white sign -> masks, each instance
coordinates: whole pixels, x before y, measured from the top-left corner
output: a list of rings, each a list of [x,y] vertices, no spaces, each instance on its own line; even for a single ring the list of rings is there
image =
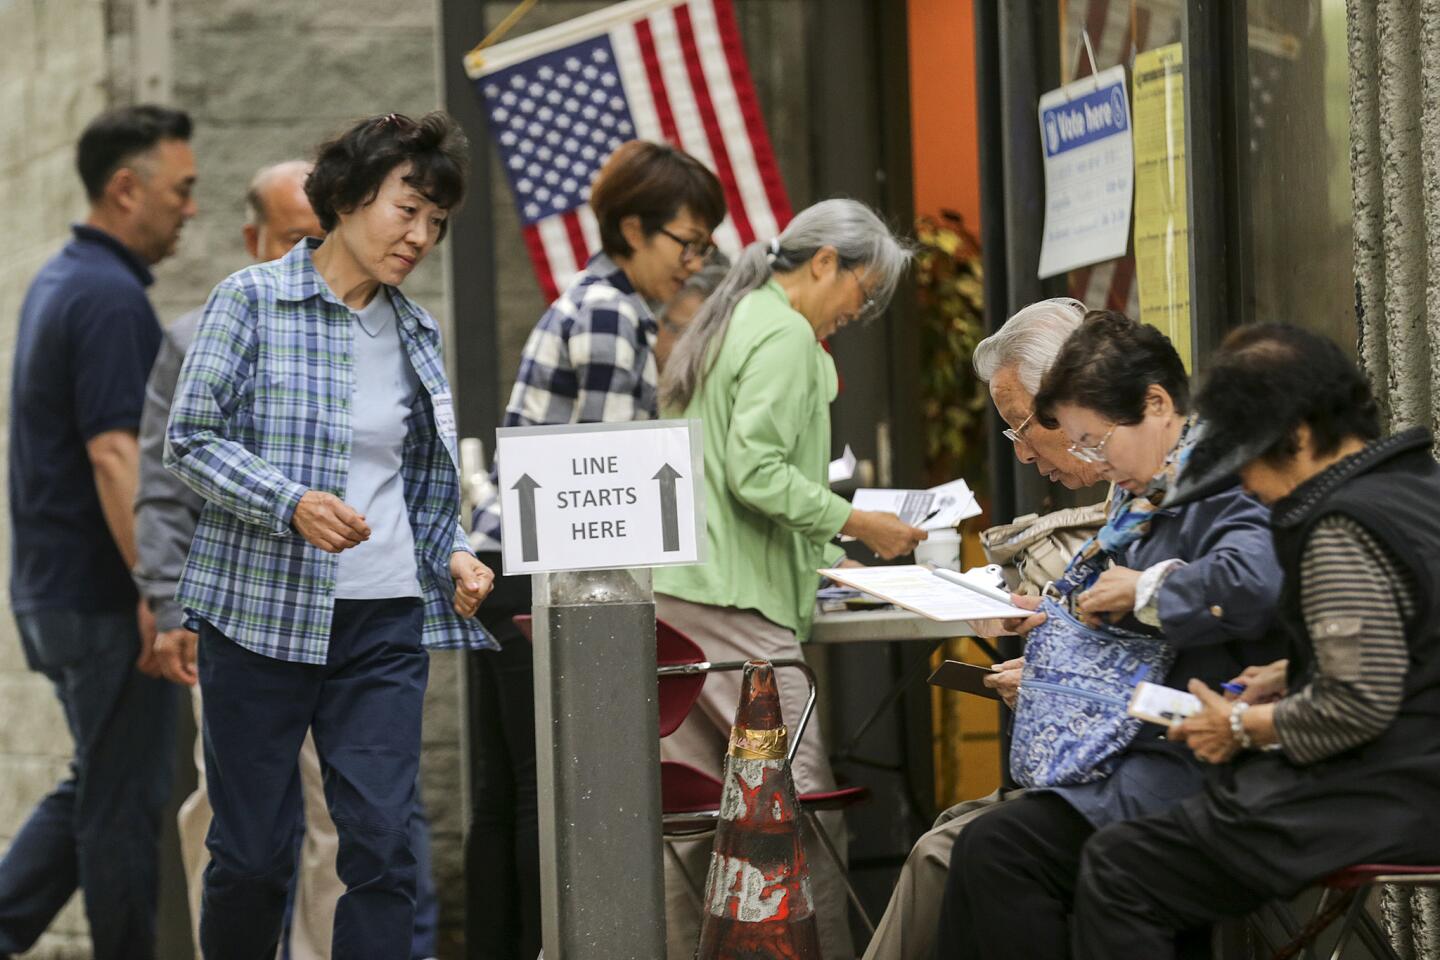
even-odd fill
[[[1038,102],[1046,188],[1046,209],[1038,275],[1043,279],[1078,267],[1122,257],[1128,246],[1134,175],[1132,134],[1123,66],[1117,66],[1044,94]]]
[[[700,563],[704,544],[703,499],[703,452],[699,420],[659,421],[504,428],[496,431],[501,501],[504,574]]]

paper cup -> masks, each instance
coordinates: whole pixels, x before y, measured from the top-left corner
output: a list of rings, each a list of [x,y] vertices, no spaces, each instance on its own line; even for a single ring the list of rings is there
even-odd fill
[[[930,531],[928,539],[918,544],[914,553],[916,564],[932,563],[937,567],[961,572],[961,535],[953,529],[935,531]]]

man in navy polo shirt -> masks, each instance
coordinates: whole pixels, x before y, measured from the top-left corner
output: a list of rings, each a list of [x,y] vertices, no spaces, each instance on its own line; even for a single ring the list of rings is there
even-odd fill
[[[153,281],[149,268],[174,252],[183,226],[196,213],[190,119],[183,113],[152,105],[111,110],[89,123],[78,144],[78,168],[90,201],[89,215],[66,246],[36,275],[22,306],[13,367],[9,449],[9,494],[12,535],[11,601],[28,665],[53,681],[76,746],[71,772],[34,810],[0,863],[0,956],[27,951],[79,886],[84,895],[96,960],[154,957],[158,834],[171,776],[173,696],[153,656],[154,627],[129,575],[136,558],[133,507],[138,480],[138,431],[147,378],[162,336],[145,288]]]

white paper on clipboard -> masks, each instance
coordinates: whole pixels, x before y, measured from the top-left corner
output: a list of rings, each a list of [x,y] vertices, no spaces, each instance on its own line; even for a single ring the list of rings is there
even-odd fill
[[[985,596],[971,588],[942,578],[927,566],[909,565],[905,566],[853,567],[819,570],[822,575],[836,582],[856,589],[933,620],[947,622],[1029,617],[1033,612]]]

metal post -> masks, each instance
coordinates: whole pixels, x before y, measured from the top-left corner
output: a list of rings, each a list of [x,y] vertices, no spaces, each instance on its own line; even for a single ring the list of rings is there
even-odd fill
[[[665,955],[665,938],[654,602],[648,569],[564,572],[534,575],[534,652],[543,942],[546,960],[654,960]]]

